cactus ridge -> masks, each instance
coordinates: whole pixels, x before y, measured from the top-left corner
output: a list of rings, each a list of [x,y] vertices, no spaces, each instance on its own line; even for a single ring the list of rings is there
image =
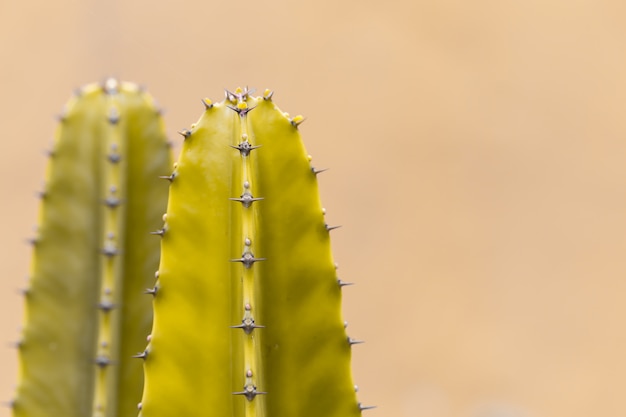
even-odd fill
[[[167,187],[149,184],[170,165],[170,154],[159,113],[151,98],[134,84],[109,79],[100,84],[91,84],[78,90],[61,113],[54,147],[48,154],[50,158],[45,189],[41,194],[40,227],[35,242],[32,275],[25,308],[25,326],[20,347],[20,382],[13,408],[15,417],[34,417],[56,415],[67,417],[101,416],[105,417],[134,415],[142,386],[141,363],[131,363],[131,352],[140,348],[151,324],[150,302],[136,297],[150,280],[149,273],[158,263],[158,242],[151,241],[147,232],[155,227],[167,197]]]
[[[139,408],[141,417],[200,416],[207,415],[241,417],[297,416],[356,417],[367,408],[357,401],[350,369],[351,347],[361,341],[348,337],[341,314],[341,288],[349,284],[338,279],[331,252],[329,232],[338,227],[326,225],[318,193],[316,175],[323,171],[312,167],[297,129],[304,120],[302,116],[291,117],[277,108],[268,89],[261,97],[253,97],[247,89],[237,89],[218,104],[204,98],[204,113],[196,124],[181,132],[184,139],[181,154],[172,174],[166,177],[170,184],[170,197],[161,235],[161,258],[155,286],[145,291],[153,296],[154,323],[144,359],[145,389]]]

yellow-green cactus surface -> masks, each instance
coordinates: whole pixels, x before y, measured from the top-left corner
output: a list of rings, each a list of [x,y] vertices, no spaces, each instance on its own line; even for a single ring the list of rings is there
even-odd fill
[[[151,337],[143,356],[146,381],[140,414],[144,417],[212,416],[233,417],[356,417],[363,409],[357,401],[350,368],[351,345],[358,342],[347,336],[341,313],[341,282],[337,278],[331,251],[329,231],[319,199],[317,179],[298,132],[301,116],[292,117],[276,108],[269,90],[261,97],[251,97],[246,90],[237,89],[218,104],[204,99],[206,110],[197,123],[181,133],[185,137],[182,152],[171,176],[170,197],[162,231],[161,260],[156,285],[150,291],[154,296],[154,322]]]
[[[145,346],[145,337],[150,332],[152,316],[150,301],[141,293],[152,279],[159,258],[158,239],[148,233],[158,227],[167,199],[167,188],[157,177],[171,168],[171,157],[160,117],[152,99],[135,85],[110,79],[104,83],[88,85],[77,92],[62,114],[48,168],[37,235],[34,241],[34,256],[29,287],[26,293],[25,326],[19,346],[20,362],[20,381],[13,407],[14,417],[125,417],[137,414],[136,405],[141,396],[143,374],[140,361],[130,357]]]

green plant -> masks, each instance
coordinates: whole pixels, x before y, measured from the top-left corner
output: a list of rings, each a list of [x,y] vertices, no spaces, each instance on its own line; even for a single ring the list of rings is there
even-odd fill
[[[292,117],[276,108],[269,89],[260,97],[252,97],[246,89],[237,89],[218,104],[204,99],[205,111],[198,122],[182,132],[184,139],[181,155],[171,175],[160,176],[170,183],[167,209],[161,228],[151,232],[161,238],[160,264],[157,239],[145,240],[164,210],[165,187],[152,186],[152,180],[171,166],[157,111],[135,86],[109,81],[102,86],[90,85],[71,101],[61,123],[44,196],[41,231],[35,243],[32,285],[27,292],[26,325],[21,350],[21,381],[14,407],[15,417],[64,416],[127,416],[136,414],[142,383],[137,367],[129,363],[131,355],[144,360],[145,383],[139,409],[142,417],[206,416],[244,417],[357,417],[367,408],[358,403],[350,369],[351,347],[360,342],[347,336],[341,312],[341,289],[348,284],[338,279],[330,248],[330,232],[319,200],[317,176],[321,171],[312,167],[297,129],[303,116]],[[153,299],[137,296],[146,286]],[[143,352],[134,355],[147,337],[149,343]],[[156,284],[150,277],[156,269]]]
[[[147,233],[157,227],[167,199],[167,188],[152,180],[171,168],[170,152],[159,115],[151,98],[135,85],[110,79],[104,83],[85,86],[71,99],[61,117],[48,168],[37,236],[34,240],[34,256],[29,287],[26,291],[25,327],[19,344],[20,381],[12,409],[16,417],[61,416],[65,417],[104,416],[128,416],[136,414],[136,403],[141,396],[142,368],[130,357],[144,344],[152,319],[150,304],[141,294],[158,264],[158,242]]]
[[[319,200],[316,169],[311,166],[297,129],[303,116],[292,117],[276,108],[269,90],[261,97],[251,97],[246,90],[238,89],[219,104],[204,99],[206,110],[197,123],[180,133],[185,137],[180,157],[170,177],[170,196],[162,230],[161,263],[154,293],[154,323],[150,341],[144,353],[146,382],[141,408],[143,417],[186,416],[290,416],[307,417],[358,416],[364,408],[357,402],[350,369],[351,346],[361,342],[347,337],[340,307],[342,282],[338,280],[331,252],[329,232]]]

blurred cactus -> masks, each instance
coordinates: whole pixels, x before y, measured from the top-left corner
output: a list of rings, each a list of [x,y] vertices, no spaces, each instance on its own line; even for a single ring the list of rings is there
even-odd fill
[[[247,90],[238,89],[219,104],[204,99],[206,110],[197,123],[181,133],[185,138],[181,154],[172,174],[164,178],[170,181],[170,197],[162,228],[161,259],[155,286],[148,291],[154,296],[154,324],[147,348],[140,356],[144,359],[145,387],[139,413],[144,417],[202,416],[357,417],[364,408],[357,401],[350,368],[351,346],[360,342],[347,336],[341,313],[341,289],[346,283],[338,280],[331,252],[329,233],[333,228],[325,223],[323,210],[320,204],[316,176],[320,171],[312,167],[298,132],[301,116],[292,117],[276,108],[269,90],[261,97],[251,97]]]
[[[26,291],[25,326],[21,340],[18,344],[20,357],[20,381],[13,407],[14,417],[64,416],[68,417],[136,415],[136,404],[141,395],[143,377],[140,363],[130,357],[145,345],[145,336],[150,330],[152,316],[150,302],[140,295],[158,264],[158,240],[147,233],[158,226],[160,217],[166,205],[167,188],[154,179],[171,168],[170,152],[158,111],[151,98],[135,85],[110,79],[104,83],[86,86],[76,93],[61,116],[55,144],[51,152],[42,204],[38,234],[34,240],[34,258],[29,286]]]

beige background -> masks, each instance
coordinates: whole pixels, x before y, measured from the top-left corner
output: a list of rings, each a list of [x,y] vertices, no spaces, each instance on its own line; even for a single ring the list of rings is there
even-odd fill
[[[333,168],[320,179],[329,221],[345,225],[334,233],[334,250],[342,278],[360,284],[345,291],[344,311],[353,336],[369,342],[355,348],[353,367],[362,402],[380,406],[366,416],[465,417],[617,417],[626,415],[626,59],[626,3],[621,0],[416,0],[375,2],[367,0],[266,1],[50,0],[0,1],[0,123],[4,150],[0,154],[0,266],[0,341],[16,340],[21,319],[21,301],[16,292],[28,272],[30,250],[24,243],[37,217],[35,193],[42,183],[45,161],[42,152],[53,136],[56,115],[74,87],[111,75],[144,84],[163,106],[170,136],[180,144],[176,131],[197,120],[202,110],[201,97],[221,99],[224,89],[244,85],[275,90],[276,102],[286,111],[308,117],[301,130],[317,166]],[[0,399],[11,399],[16,372],[16,355],[9,348],[0,350]]]

